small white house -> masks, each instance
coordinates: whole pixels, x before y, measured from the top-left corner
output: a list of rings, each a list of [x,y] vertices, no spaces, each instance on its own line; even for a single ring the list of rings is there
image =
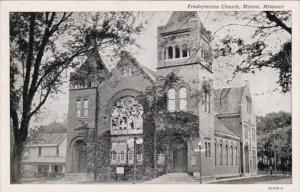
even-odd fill
[[[66,153],[66,133],[50,133],[48,134],[39,134],[37,139],[26,146],[22,161],[23,167],[23,177],[33,177],[50,176],[61,175],[65,173]]]

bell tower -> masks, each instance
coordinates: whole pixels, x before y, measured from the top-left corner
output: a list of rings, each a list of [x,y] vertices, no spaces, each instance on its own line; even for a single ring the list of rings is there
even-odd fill
[[[157,45],[158,57],[158,69],[162,67],[175,66],[180,66],[188,64],[193,64],[200,63],[211,72],[212,62],[211,37],[211,32],[205,29],[197,13],[198,12],[182,12],[178,11],[172,13],[170,18],[166,25],[158,27],[158,41]]]
[[[167,98],[167,110],[170,112],[190,112],[197,116],[199,124],[198,135],[192,135],[191,140],[185,143],[187,147],[182,147],[181,155],[176,155],[181,151],[174,150],[172,155],[173,159],[173,171],[179,171],[198,172],[200,166],[204,165],[202,174],[211,178],[212,172],[206,170],[213,170],[214,165],[211,160],[201,159],[201,164],[195,158],[200,154],[194,150],[188,150],[196,147],[199,141],[205,145],[212,142],[214,138],[214,115],[212,107],[212,93],[213,83],[212,60],[211,37],[211,32],[205,29],[197,12],[172,12],[171,16],[166,25],[158,27],[157,44],[157,53],[158,57],[157,76],[162,78],[157,78],[156,84],[163,84],[165,79],[171,74],[176,75],[179,79],[176,83],[167,86],[165,91]],[[176,166],[176,162],[180,162],[188,168],[186,169]],[[176,150],[178,145],[173,142],[171,148]],[[179,156],[183,157],[187,155],[188,159],[178,159]]]
[[[181,80],[188,84],[190,88],[201,92],[205,92],[209,93],[213,86],[212,57],[211,39],[212,39],[210,31],[206,30],[197,12],[190,12],[174,11],[171,15],[166,25],[158,27],[157,48],[158,59],[157,72],[158,76],[166,77],[170,73],[175,73],[180,76]]]

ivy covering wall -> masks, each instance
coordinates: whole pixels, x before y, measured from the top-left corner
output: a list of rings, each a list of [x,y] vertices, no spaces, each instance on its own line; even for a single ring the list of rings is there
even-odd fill
[[[176,75],[171,74],[160,81],[161,85],[155,85],[152,87],[148,87],[145,92],[136,98],[143,107],[144,111],[143,118],[143,164],[136,166],[136,180],[147,180],[158,176],[167,172],[167,166],[169,158],[165,146],[171,143],[170,142],[179,138],[188,141],[193,138],[198,137],[198,129],[199,125],[197,116],[191,112],[186,112],[182,111],[178,112],[168,112],[166,104],[167,99],[166,94],[166,89],[181,80]],[[94,174],[95,180],[101,181],[113,179],[117,179],[116,174],[116,167],[110,165],[110,151],[111,147],[110,134],[110,130],[100,134],[95,133],[95,129],[91,129],[87,128],[84,136],[87,148],[88,172]],[[121,179],[130,180],[133,178],[133,166],[124,166],[125,174]],[[166,156],[164,164],[157,164],[159,154],[165,154]]]

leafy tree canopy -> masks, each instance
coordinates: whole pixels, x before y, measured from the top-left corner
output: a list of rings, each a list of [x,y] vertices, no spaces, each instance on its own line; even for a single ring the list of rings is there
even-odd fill
[[[277,112],[269,113],[264,116],[258,116],[257,119],[257,130],[258,134],[270,133],[275,130],[279,128],[281,128],[291,126],[292,119],[291,114],[291,113],[280,111],[281,112]]]
[[[224,37],[214,44],[214,48],[215,58],[231,58],[229,63],[223,63],[224,67],[230,66],[236,61],[232,79],[235,78],[238,73],[255,73],[256,70],[261,70],[265,68],[275,69],[279,74],[278,83],[282,87],[282,92],[286,92],[290,91],[292,82],[291,71],[292,73],[291,46],[292,31],[291,22],[291,11],[265,11],[263,12],[254,12],[250,14],[247,12],[235,12],[231,15],[236,18],[236,23],[232,23],[221,27],[214,33],[223,33]],[[238,33],[233,33],[235,27],[237,27]],[[225,29],[229,29],[226,32]]]

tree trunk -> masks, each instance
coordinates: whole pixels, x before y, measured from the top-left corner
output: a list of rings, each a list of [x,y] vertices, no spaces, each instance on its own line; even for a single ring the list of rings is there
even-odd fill
[[[21,142],[22,143],[15,142],[13,146],[12,156],[11,157],[10,174],[11,184],[17,184],[22,182],[20,182],[21,174],[21,163],[23,151],[23,143]]]

